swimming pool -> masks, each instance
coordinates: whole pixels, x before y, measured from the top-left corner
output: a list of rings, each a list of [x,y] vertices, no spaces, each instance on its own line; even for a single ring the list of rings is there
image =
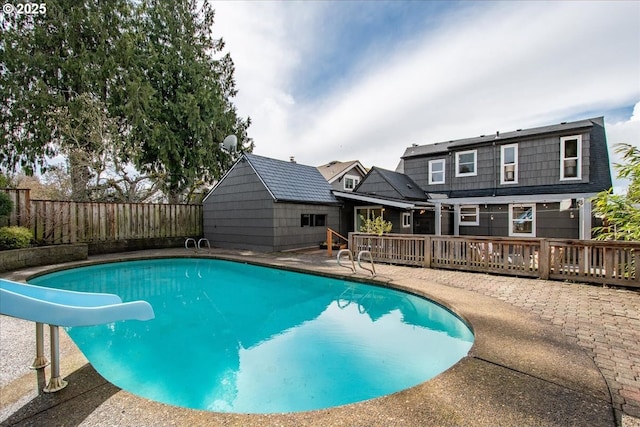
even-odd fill
[[[148,322],[126,321],[91,327],[68,328],[68,333],[97,371],[112,383],[132,393],[161,402],[191,408],[225,412],[250,413],[294,412],[338,406],[389,394],[424,382],[450,367],[467,354],[473,342],[473,335],[464,322],[443,307],[415,295],[365,284],[222,260],[177,258],[111,263],[62,271],[31,279],[30,283],[73,290],[116,293],[125,301],[145,299],[154,307],[156,318]]]

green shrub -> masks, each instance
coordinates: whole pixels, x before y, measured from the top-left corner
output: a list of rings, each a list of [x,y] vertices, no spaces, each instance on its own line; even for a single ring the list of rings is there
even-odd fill
[[[8,194],[2,191],[0,191],[0,217],[6,216],[10,214],[13,208],[13,203]]]
[[[8,227],[0,227],[0,250],[17,249],[29,247],[33,238],[33,234],[28,228],[16,226],[12,226]]]
[[[360,228],[360,232],[371,233],[381,236],[385,233],[391,232],[393,224],[389,221],[386,221],[380,216],[373,218],[375,219],[366,218],[361,214],[360,217],[362,224]]]

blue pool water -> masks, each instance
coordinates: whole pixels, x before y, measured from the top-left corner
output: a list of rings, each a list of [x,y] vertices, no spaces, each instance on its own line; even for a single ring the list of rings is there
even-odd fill
[[[67,328],[68,333],[97,371],[115,385],[134,394],[165,403],[191,408],[225,412],[248,413],[295,412],[336,406],[385,395],[419,384],[441,373],[467,354],[473,342],[473,334],[463,322],[446,309],[423,298],[402,292],[358,283],[221,260],[201,259],[160,259],[105,264],[62,271],[35,278],[29,283],[72,290],[115,293],[125,301],[145,299],[154,307],[156,318],[148,322],[126,321],[97,326]]]

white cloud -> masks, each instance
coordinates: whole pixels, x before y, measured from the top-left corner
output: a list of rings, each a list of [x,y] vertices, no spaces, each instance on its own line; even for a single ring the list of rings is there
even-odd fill
[[[317,49],[341,49],[340,40],[332,47],[322,42],[334,42],[335,38],[325,36],[332,26],[349,22],[348,17],[331,15],[342,12],[336,2],[223,2],[214,4],[217,14],[217,30],[224,36],[237,67],[236,76],[240,93],[236,101],[240,114],[252,116],[250,134],[255,140],[257,154],[285,159],[294,154],[300,163],[316,165],[332,160],[360,159],[365,165],[394,169],[404,149],[412,143],[422,144],[554,123],[589,112],[598,117],[609,110],[634,104],[640,100],[640,41],[639,2],[486,2],[464,3],[462,7],[443,15],[439,25],[383,51],[367,50],[367,56],[325,87],[331,88],[323,97],[304,102],[294,97],[295,80],[304,77],[304,68]],[[607,123],[610,144],[630,125]]]

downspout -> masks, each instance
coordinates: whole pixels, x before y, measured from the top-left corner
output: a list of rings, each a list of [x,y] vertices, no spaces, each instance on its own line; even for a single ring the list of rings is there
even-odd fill
[[[453,153],[451,151],[447,154],[449,154],[449,160],[450,158],[449,165],[450,165],[449,170],[449,193],[449,198],[451,195],[452,190],[453,192],[453,173],[455,166],[455,161],[453,157]],[[446,163],[445,166],[446,168]]]
[[[492,164],[493,170],[494,183],[493,187],[492,196],[495,197],[498,184],[498,175],[501,171],[497,170],[496,163],[496,158],[497,154],[496,152],[497,148],[496,143],[494,140],[492,144],[493,148]],[[496,137],[497,139],[500,135],[498,133]]]

